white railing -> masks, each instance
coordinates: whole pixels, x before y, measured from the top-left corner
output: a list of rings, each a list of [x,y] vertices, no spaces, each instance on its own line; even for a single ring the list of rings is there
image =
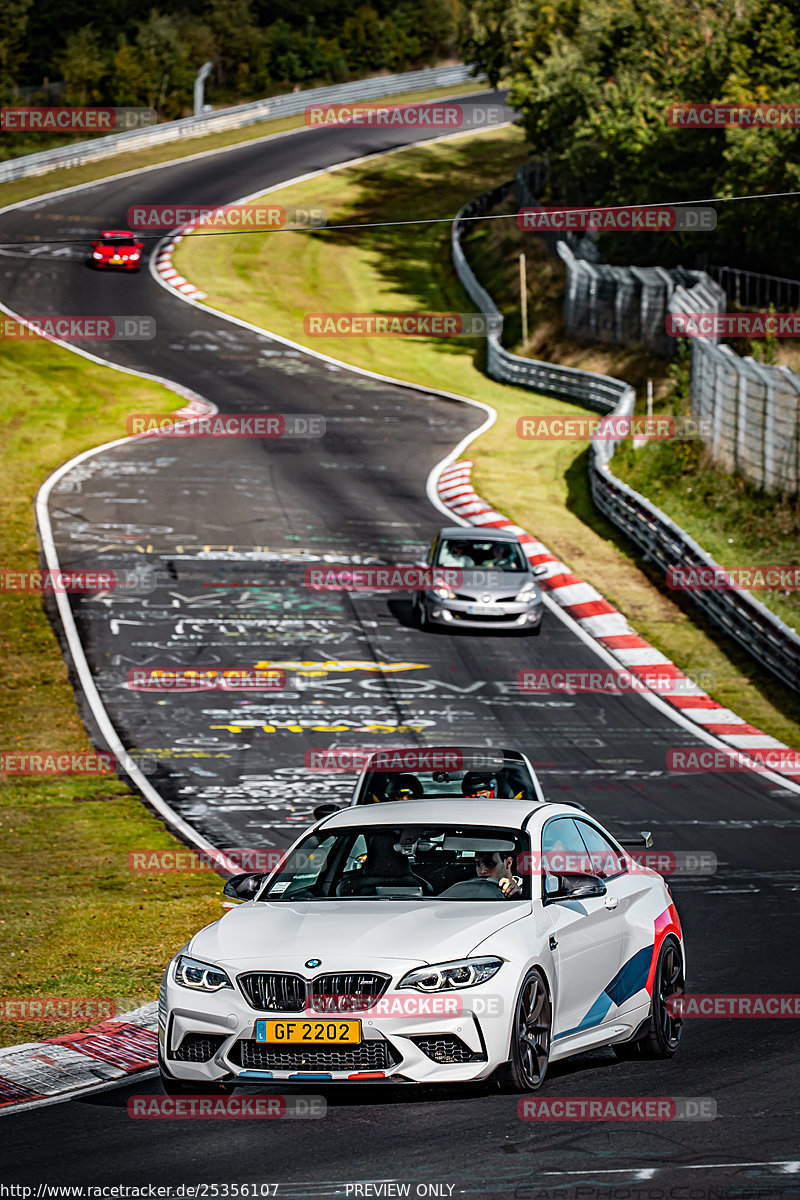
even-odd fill
[[[475,80],[478,86],[482,77],[473,76],[469,65],[458,64],[393,75],[389,75],[280,95],[210,113],[123,132],[46,150],[0,162],[0,183],[38,175],[119,154],[170,142],[243,127],[264,121],[299,115],[311,104],[343,103],[347,104],[423,90],[453,87]]]

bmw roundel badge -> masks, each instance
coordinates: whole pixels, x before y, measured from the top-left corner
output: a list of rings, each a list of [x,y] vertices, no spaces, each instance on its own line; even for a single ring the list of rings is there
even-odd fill
[[[321,964],[321,960],[315,958],[307,960],[304,964],[306,968],[318,968]]]

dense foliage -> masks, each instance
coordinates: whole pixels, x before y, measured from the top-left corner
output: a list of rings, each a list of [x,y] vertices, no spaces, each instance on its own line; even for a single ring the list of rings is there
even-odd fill
[[[486,71],[510,85],[534,153],[548,161],[548,202],[611,205],[792,191],[800,187],[800,129],[679,129],[667,124],[666,107],[680,102],[800,103],[800,11],[796,0],[477,0],[470,7],[461,45]],[[782,275],[798,275],[800,248],[795,235],[800,209],[795,198],[719,204],[719,229],[716,234],[690,238],[604,236],[603,253],[608,260],[703,265],[702,258]]]
[[[288,0],[207,0],[195,7],[184,0],[161,0],[159,7],[147,12],[125,0],[21,0],[3,0],[3,20],[0,29],[0,100],[39,102],[48,82],[59,81],[58,102],[70,104],[102,103],[156,108],[161,119],[180,116],[191,110],[193,80],[200,65],[209,59],[215,66],[206,91],[215,104],[259,97],[301,85],[338,82],[382,70],[393,72],[431,64],[454,52],[457,21],[455,0],[372,0],[368,4],[350,0],[306,0],[299,5]]]

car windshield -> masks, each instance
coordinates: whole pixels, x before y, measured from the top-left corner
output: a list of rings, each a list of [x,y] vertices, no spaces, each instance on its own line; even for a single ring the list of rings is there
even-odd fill
[[[372,770],[365,774],[359,793],[359,804],[416,799],[483,797],[490,799],[513,799],[536,800],[537,796],[530,772],[522,761],[499,757],[493,761],[487,756],[471,765],[468,760],[461,769],[400,771],[396,770]]]
[[[133,244],[135,240],[134,235],[129,234],[127,235],[119,235],[101,236],[100,242],[105,245],[114,246],[118,246],[123,245],[128,246]]]
[[[258,901],[320,901],[337,900],[510,902],[531,899],[531,878],[517,871],[518,857],[531,849],[528,837],[519,830],[480,826],[447,824],[425,825],[376,825],[354,826],[327,832],[323,829],[307,835],[258,895]]]
[[[514,573],[521,573],[530,570],[520,544],[515,542],[492,539],[465,538],[443,538],[438,549],[435,565],[465,570],[476,569],[490,569]]]

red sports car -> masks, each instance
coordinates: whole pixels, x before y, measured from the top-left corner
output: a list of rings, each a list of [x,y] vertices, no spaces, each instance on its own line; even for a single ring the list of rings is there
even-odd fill
[[[139,270],[141,263],[141,253],[145,244],[136,240],[136,235],[126,230],[108,230],[102,232],[98,240],[92,243],[91,265],[100,268],[131,270]]]

